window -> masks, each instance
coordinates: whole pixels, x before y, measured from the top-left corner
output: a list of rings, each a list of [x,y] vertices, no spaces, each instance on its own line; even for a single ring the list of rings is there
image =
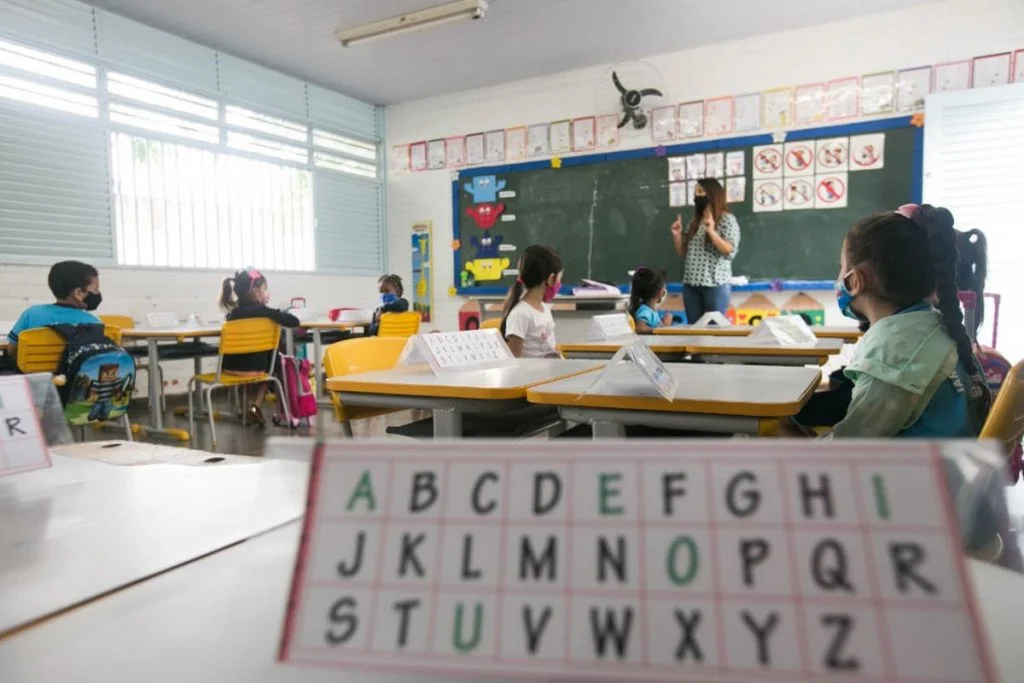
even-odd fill
[[[227,136],[228,147],[238,150],[249,152],[299,164],[308,164],[308,151],[304,148],[286,144],[242,133],[229,132]]]
[[[308,127],[303,125],[261,114],[240,107],[228,105],[225,110],[226,122],[229,126],[247,129],[297,142],[306,143],[308,139]]]
[[[95,93],[97,83],[96,68],[89,65],[5,41],[0,39],[0,97],[28,104],[94,118],[98,116],[98,100]]]
[[[23,72],[28,75],[39,76],[54,80],[61,81],[84,88],[95,89],[97,85],[97,77],[96,68],[87,64],[5,41],[0,38],[0,66],[7,67]]]
[[[252,263],[268,270],[313,270],[315,265],[313,204],[311,173],[306,170],[115,132],[111,137],[115,222],[118,262],[124,265],[213,268],[237,268],[241,264]]]
[[[205,119],[216,122],[218,118],[218,103],[214,100],[201,97],[115,72],[108,72],[107,77],[107,90],[111,97],[124,99],[143,104]]]
[[[219,142],[219,129],[213,125],[206,125],[173,116],[114,102],[109,105],[109,116],[112,123],[124,126],[172,135],[215,144]]]
[[[314,146],[341,153],[354,157],[372,162],[377,162],[377,145],[363,142],[315,129],[313,132]]]

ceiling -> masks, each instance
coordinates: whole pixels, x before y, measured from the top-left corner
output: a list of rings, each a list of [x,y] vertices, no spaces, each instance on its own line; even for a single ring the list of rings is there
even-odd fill
[[[88,0],[91,4],[166,31],[377,104],[388,104],[674,51],[937,1],[933,0],[863,0],[835,2],[816,0],[547,0],[489,0],[490,8],[484,20],[451,23],[343,49],[332,34],[337,30],[440,4],[445,0]]]

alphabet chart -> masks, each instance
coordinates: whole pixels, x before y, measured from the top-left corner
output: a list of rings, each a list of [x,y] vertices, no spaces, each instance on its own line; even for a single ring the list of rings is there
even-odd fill
[[[498,330],[490,329],[443,333],[418,334],[410,338],[399,359],[399,365],[410,365],[420,363],[428,363],[435,373],[456,370],[481,369],[515,363],[514,357]]]
[[[49,449],[43,437],[43,433],[37,416],[27,378],[22,376],[0,377],[0,476],[49,467],[51,463]]]
[[[519,443],[329,443],[319,446],[313,460],[308,508],[279,654],[281,661],[318,667],[361,668],[416,675],[459,674],[549,680],[637,680],[730,683],[833,680],[899,683],[997,683],[964,568],[954,509],[948,494],[945,455],[989,469],[978,443],[906,441],[895,442],[649,442],[639,451],[611,441],[580,445],[539,441],[526,452]]]

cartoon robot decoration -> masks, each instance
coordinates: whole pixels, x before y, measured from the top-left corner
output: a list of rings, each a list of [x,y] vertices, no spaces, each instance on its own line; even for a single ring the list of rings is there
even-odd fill
[[[765,318],[779,316],[779,309],[766,297],[760,294],[756,294],[749,297],[744,301],[735,307],[735,324],[757,326]]]
[[[493,203],[497,201],[497,196],[500,191],[504,189],[506,185],[506,181],[497,179],[494,175],[475,176],[470,182],[464,184],[464,190],[473,197],[474,204]]]
[[[790,299],[781,307],[781,315],[799,315],[810,326],[820,326],[824,325],[825,314],[823,305],[818,301],[805,293],[801,292]]]
[[[507,258],[485,258],[483,259],[476,259],[465,263],[463,267],[465,271],[469,273],[475,282],[488,282],[501,280],[504,270],[510,267],[511,261]]]
[[[483,230],[487,230],[494,226],[500,215],[504,212],[505,206],[503,203],[484,203],[475,205],[466,209],[466,214],[471,217],[479,228]]]
[[[471,243],[476,250],[476,258],[481,259],[498,258],[500,253],[500,246],[504,238],[500,235],[494,235],[489,232],[485,232],[483,236],[479,238],[475,236],[471,236]]]

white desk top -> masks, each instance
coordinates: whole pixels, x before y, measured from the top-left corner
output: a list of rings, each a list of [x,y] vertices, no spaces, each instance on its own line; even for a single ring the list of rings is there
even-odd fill
[[[529,387],[537,384],[592,371],[603,367],[604,362],[589,360],[536,359],[518,359],[516,364],[498,368],[436,374],[425,365],[362,373],[327,379],[327,388],[332,391],[343,392],[470,399],[503,400],[524,398]]]
[[[142,680],[152,683],[218,683],[242,681],[249,683],[398,683],[408,676],[279,665],[275,660],[300,530],[299,524],[291,524],[115,594],[0,641],[0,669],[9,683],[56,681],[63,683],[120,682]],[[982,619],[989,634],[997,672],[1005,683],[1017,680],[1024,665],[1024,648],[1020,648],[1018,626],[1024,607],[1024,577],[970,560],[968,570],[978,593]],[[451,683],[451,678],[416,678],[422,683]]]
[[[822,374],[817,368],[669,363],[665,365],[678,383],[675,399],[670,403],[663,398],[633,363],[623,363],[612,369],[606,381],[581,396],[596,379],[596,375],[585,375],[532,387],[528,393],[529,402],[573,407],[678,412],[755,417],[782,417],[796,414],[816,388]]]
[[[198,466],[164,465],[116,466],[54,454],[53,468],[0,478],[0,633],[216,550],[302,516],[308,475],[306,463],[273,458],[262,463]]]

